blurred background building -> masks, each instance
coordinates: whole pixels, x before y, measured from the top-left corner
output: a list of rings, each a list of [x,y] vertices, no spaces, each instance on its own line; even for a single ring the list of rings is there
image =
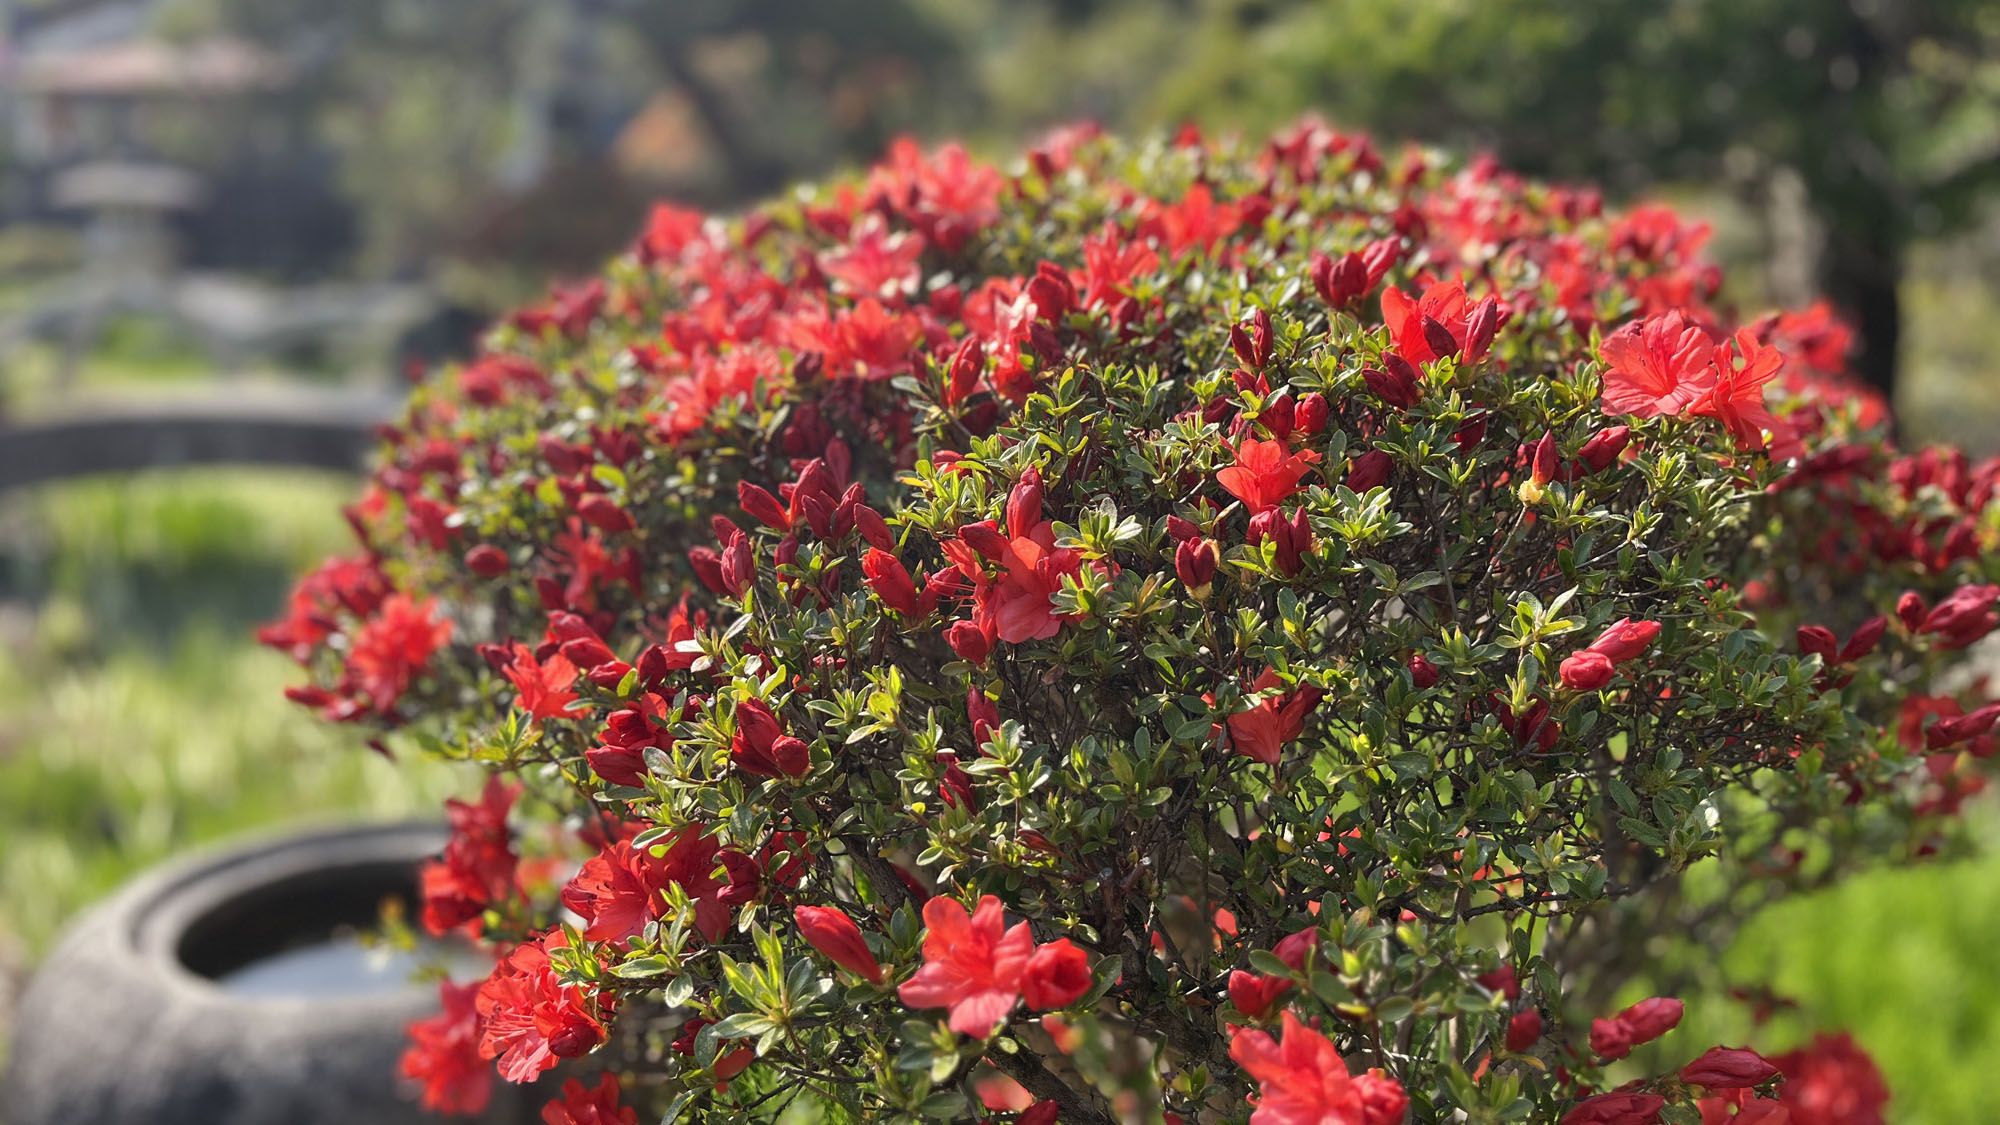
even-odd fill
[[[806,177],[851,171],[900,133],[958,137],[999,158],[1042,129],[1084,117],[1121,130],[1182,124],[1259,134],[1310,110],[1394,145],[1408,138],[1482,152],[1530,175],[1599,182],[1616,201],[1661,197],[1708,219],[1742,313],[1829,296],[1860,330],[1859,371],[1896,394],[1907,440],[1952,440],[1977,453],[2000,451],[2000,10],[1993,0],[323,0],[0,0],[0,417],[27,421],[77,402],[285,392],[380,393],[408,363],[461,354],[491,316],[617,251],[659,196],[727,211]],[[290,573],[341,544],[346,479],[301,472],[200,470],[0,492],[0,994],[66,915],[139,865],[198,838],[308,812],[424,810],[463,779],[391,767],[286,708],[286,662],[249,644],[249,625],[277,609]],[[1800,974],[1866,1035],[1924,1122],[2000,1119],[1973,1061],[2000,1062],[2000,969],[1983,950],[2000,917],[2000,861],[1939,875],[1858,885],[1799,907],[1755,936],[1756,972],[1800,990]],[[1878,998],[1895,988],[1963,999],[1937,1020],[1905,1022]]]

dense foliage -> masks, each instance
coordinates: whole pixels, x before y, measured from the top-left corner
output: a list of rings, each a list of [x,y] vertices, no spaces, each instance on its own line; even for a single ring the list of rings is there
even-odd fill
[[[1821,308],[1735,323],[1694,228],[1656,207],[1608,214],[1595,196],[1413,151],[1394,157],[1308,121],[1258,148],[1180,136],[1128,147],[1077,129],[1055,136],[1009,172],[902,144],[863,181],[802,192],[730,223],[663,206],[628,256],[496,329],[483,356],[423,383],[351,519],[366,549],[311,574],[265,636],[312,670],[295,700],[496,772],[480,801],[452,805],[453,843],[425,873],[424,925],[477,938],[499,959],[486,982],[444,986],[445,1013],[416,1026],[405,1068],[434,1107],[475,1110],[492,1082],[575,1068],[547,1120],[770,1119],[792,1106],[848,1120],[968,1119],[984,1109],[1028,1121],[1428,1122],[1878,1121],[1885,1093],[1866,1055],[1835,1033],[1784,1057],[1672,1040],[1683,989],[1714,981],[1712,951],[1759,905],[1868,863],[1942,848],[2000,714],[1960,666],[1995,622],[1989,509],[1999,471],[1940,451],[1902,457],[1875,436],[1882,408],[1841,374],[1846,331]]]

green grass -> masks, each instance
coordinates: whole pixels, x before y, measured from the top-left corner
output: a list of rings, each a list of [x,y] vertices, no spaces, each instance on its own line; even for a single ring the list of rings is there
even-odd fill
[[[1783,1049],[1806,1039],[1814,1028],[1848,1028],[1877,1059],[1893,1093],[1891,1120],[1908,1125],[1940,1125],[2000,1121],[2000,1092],[1987,1069],[2000,1059],[2000,850],[1971,860],[1872,872],[1824,893],[1785,902],[1767,911],[1735,942],[1725,961],[1734,982],[1762,984],[1800,1003],[1799,1010],[1777,1017],[1758,1039]],[[1693,1042],[1691,1026],[1681,1046],[1697,1051],[1717,1041]],[[1735,1029],[1708,1022],[1718,1036]],[[1976,814],[1991,818],[1990,806]]]
[[[390,762],[363,747],[355,732],[319,722],[280,694],[300,674],[286,657],[254,645],[249,630],[279,607],[293,575],[325,553],[349,547],[338,507],[356,486],[350,479],[265,471],[201,470],[72,483],[0,498],[0,974],[34,960],[75,913],[139,870],[196,844],[248,831],[346,818],[435,815],[441,798],[471,783],[439,763]]]

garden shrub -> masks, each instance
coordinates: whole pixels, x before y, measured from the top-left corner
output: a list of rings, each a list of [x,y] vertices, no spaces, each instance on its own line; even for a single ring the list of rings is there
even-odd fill
[[[424,874],[423,925],[477,938],[498,960],[486,982],[443,985],[445,1012],[416,1026],[404,1067],[433,1107],[476,1110],[495,1079],[568,1078],[546,1120],[896,1120],[1390,1122],[1878,1122],[1886,1093],[1865,1054],[1834,1032],[1787,1056],[1672,1040],[1684,993],[1720,989],[1712,954],[1759,905],[1873,862],[1912,860],[1956,844],[1951,819],[1996,743],[1964,650],[1994,627],[1992,466],[1888,444],[1882,404],[1841,374],[1847,332],[1824,306],[1740,323],[1720,304],[1700,225],[1414,149],[1396,157],[1310,121],[1261,146],[1182,135],[1131,145],[1070,129],[1006,170],[903,142],[863,179],[803,191],[729,221],[662,206],[628,255],[496,327],[479,357],[422,381],[351,518],[363,550],[311,574],[265,637],[311,669],[296,701],[495,774],[480,800],[452,804],[453,841]]]

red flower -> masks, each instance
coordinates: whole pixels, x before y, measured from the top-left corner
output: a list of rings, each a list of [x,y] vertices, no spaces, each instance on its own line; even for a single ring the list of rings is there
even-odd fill
[[[1291,691],[1269,696],[1227,719],[1230,747],[1237,753],[1269,765],[1276,765],[1285,744],[1299,736],[1307,719],[1322,699],[1325,691],[1307,683]],[[1282,682],[1276,670],[1268,669],[1251,685],[1251,692],[1264,692],[1276,687]]]
[[[490,1098],[494,1071],[480,1058],[481,1021],[474,1005],[479,984],[458,985],[448,980],[440,981],[441,1013],[412,1023],[408,1028],[409,1044],[398,1063],[401,1075],[421,1083],[420,1105],[430,1113],[475,1116],[484,1112]]]
[[[1643,418],[1678,415],[1713,385],[1715,374],[1710,364],[1713,353],[1707,333],[1687,323],[1679,311],[1625,324],[1602,341],[1599,353],[1607,368],[1603,376],[1602,410],[1608,415],[1628,414]]]
[[[794,917],[802,935],[809,944],[840,966],[877,984],[882,982],[883,970],[868,947],[858,927],[848,915],[837,908],[801,905],[794,908]]]
[[[605,1030],[591,1010],[591,998],[575,987],[562,984],[549,961],[545,946],[560,947],[564,941],[561,930],[554,930],[520,946],[499,963],[478,991],[475,1008],[486,1024],[479,1048],[481,1058],[497,1059],[501,1076],[512,1083],[528,1082],[557,1064],[558,1059],[579,1057],[602,1043]]]
[[[1615,666],[1609,658],[1591,649],[1585,649],[1571,655],[1563,660],[1558,671],[1562,686],[1569,690],[1583,692],[1599,690],[1608,684],[1615,674]]]
[[[1028,533],[1008,541],[1001,560],[1005,569],[996,581],[975,594],[975,621],[1002,641],[1013,644],[1055,636],[1067,618],[1057,612],[1049,599],[1062,588],[1062,578],[1078,575],[1084,562],[1078,550],[1055,547],[1052,523],[1043,520]]]
[[[1251,1125],[1393,1125],[1401,1120],[1408,1104],[1395,1081],[1373,1074],[1354,1079],[1331,1041],[1287,1012],[1283,1013],[1281,1038],[1277,1040],[1260,1030],[1236,1029],[1230,1045],[1230,1057],[1260,1084]]]
[[[1604,1058],[1613,1060],[1625,1058],[1632,1048],[1657,1039],[1677,1026],[1683,1014],[1683,1003],[1676,999],[1656,997],[1641,1001],[1612,1018],[1593,1020],[1590,1033],[1591,1048]]]
[[[1382,312],[1398,352],[1412,363],[1427,363],[1448,354],[1456,354],[1465,342],[1466,296],[1462,282],[1452,280],[1433,283],[1417,301],[1393,286],[1382,291]],[[1429,330],[1426,321],[1444,330],[1442,336],[1435,330]]]
[[[1589,1098],[1579,1103],[1563,1116],[1559,1125],[1655,1125],[1666,1100],[1658,1095],[1631,1093],[1610,1093]]]
[[[553,718],[567,718],[578,695],[573,689],[577,675],[577,667],[559,651],[550,655],[546,661],[537,662],[532,649],[517,640],[511,647],[511,658],[503,673],[517,690],[516,705],[537,721]]]
[[[1292,981],[1286,978],[1260,975],[1241,970],[1233,970],[1228,980],[1228,993],[1231,1001],[1240,1012],[1252,1019],[1263,1019],[1268,1015],[1273,1004],[1292,987]]]
[[[376,615],[365,622],[353,638],[347,665],[348,678],[378,714],[387,714],[436,651],[448,641],[454,629],[451,621],[436,616],[436,601],[429,599],[418,602],[403,594],[393,594],[383,601]]]
[[[1025,965],[1022,978],[1022,990],[1025,1003],[1030,1009],[1045,1010],[1068,1007],[1087,993],[1093,984],[1087,954],[1065,938],[1038,947]]]
[[[1779,1088],[1779,1099],[1791,1112],[1791,1125],[1883,1125],[1883,1108],[1889,1100],[1889,1091],[1873,1061],[1846,1032],[1817,1035],[1808,1046],[1771,1059],[1787,1079]]]
[[[1716,1090],[1723,1090],[1758,1086],[1780,1074],[1778,1067],[1750,1049],[1716,1046],[1683,1067],[1678,1073],[1683,1082]]]
[[[1758,343],[1753,333],[1746,329],[1738,331],[1734,342],[1740,353],[1740,366],[1727,341],[1715,347],[1712,354],[1713,381],[1710,386],[1687,406],[1687,413],[1721,420],[1735,439],[1739,449],[1764,449],[1766,431],[1771,433],[1781,448],[1797,444],[1788,427],[1769,413],[1764,401],[1764,386],[1777,376],[1785,361],[1782,352]]]
[[[750,699],[738,703],[736,710],[736,730],[732,740],[731,759],[738,767],[755,776],[802,776],[810,770],[810,752],[803,740],[786,733],[779,719],[762,700]]]
[[[518,857],[513,849],[506,818],[521,787],[502,783],[498,776],[491,776],[477,805],[450,798],[445,805],[453,833],[438,861],[428,861],[420,868],[424,926],[438,936],[479,917],[488,906],[513,894]]]
[[[1020,998],[1023,974],[1033,951],[1033,939],[1026,921],[1006,928],[1003,908],[996,896],[983,896],[970,916],[959,902],[944,896],[930,898],[922,912],[927,929],[923,940],[924,966],[898,989],[902,1002],[912,1008],[949,1008],[951,1030],[982,1038],[988,1037]]]
[[[1542,1016],[1536,1009],[1528,1009],[1516,1014],[1509,1022],[1505,1035],[1505,1045],[1508,1050],[1519,1053],[1527,1051],[1541,1038],[1544,1028]]]
[[[613,1074],[605,1072],[595,1087],[587,1088],[574,1078],[567,1080],[562,1088],[561,1097],[546,1104],[541,1113],[541,1118],[545,1125],[637,1125],[637,1111],[621,1105],[619,1083]]]
[[[1273,508],[1298,490],[1300,479],[1319,458],[1319,454],[1308,449],[1291,454],[1285,442],[1247,439],[1235,451],[1236,463],[1220,470],[1216,477],[1221,486],[1248,506],[1253,515]]]
[[[726,900],[731,884],[715,878],[715,870],[729,853],[723,853],[718,842],[699,826],[683,826],[644,848],[635,848],[627,838],[613,841],[587,862],[562,890],[562,904],[585,921],[584,936],[593,941],[622,941],[640,933],[649,921],[666,918],[667,902],[661,892],[670,884],[679,885],[694,905],[694,928],[706,940],[715,941],[729,925],[730,905]]]
[[[907,618],[918,618],[926,615],[927,611],[920,603],[919,594],[907,569],[897,557],[883,550],[871,548],[863,558],[862,567],[866,583],[885,605]]]

